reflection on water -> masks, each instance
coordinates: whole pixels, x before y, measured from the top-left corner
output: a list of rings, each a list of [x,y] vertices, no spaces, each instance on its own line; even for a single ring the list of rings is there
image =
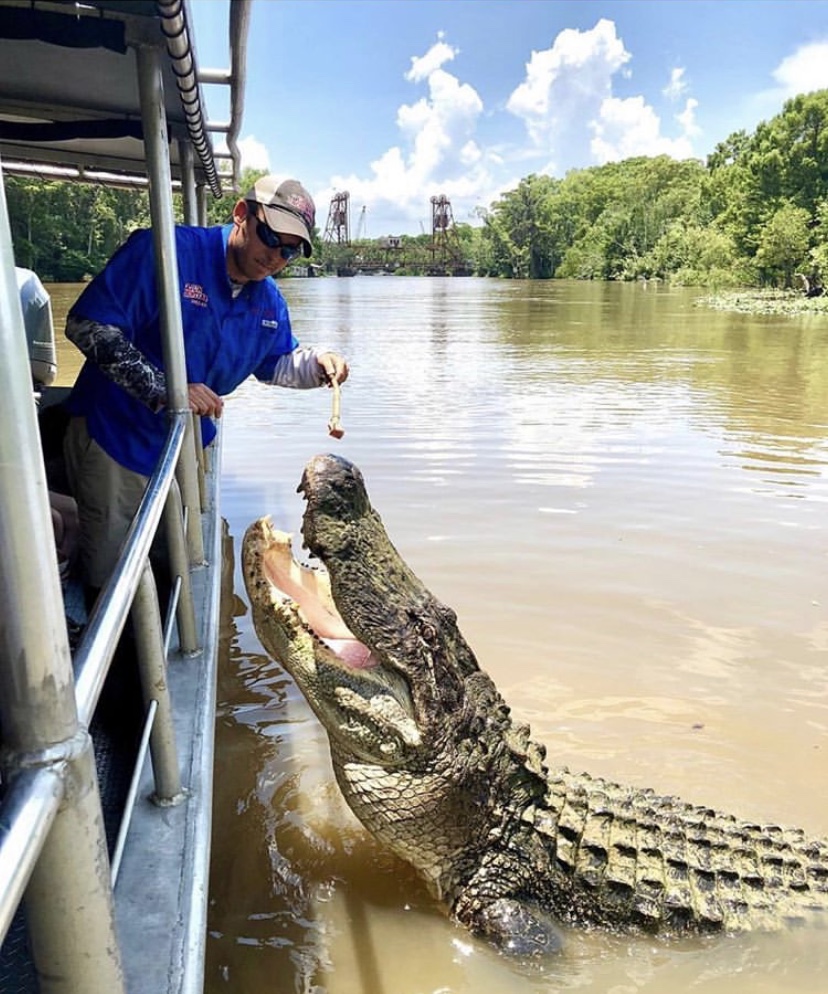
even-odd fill
[[[325,433],[331,399],[327,391],[290,392],[246,382],[226,405],[222,509],[237,546],[249,521],[268,512],[278,527],[297,533],[303,505],[295,491],[304,463],[317,452],[336,450],[358,464],[395,545],[433,592],[457,611],[464,634],[512,707],[548,747],[549,761],[685,797],[759,820],[778,820],[828,835],[828,656],[826,597],[828,466],[828,320],[735,315],[693,307],[693,293],[635,286],[433,279],[357,278],[285,281],[297,336],[304,342],[325,342],[349,356],[353,373],[341,397],[345,437],[337,443]],[[371,994],[586,992],[825,993],[828,944],[814,933],[672,944],[575,932],[545,976],[529,975],[490,953],[446,920],[408,870],[377,850],[344,806],[331,779],[325,734],[283,670],[260,653],[237,574],[235,600],[228,606],[226,656],[221,678],[207,992]]]

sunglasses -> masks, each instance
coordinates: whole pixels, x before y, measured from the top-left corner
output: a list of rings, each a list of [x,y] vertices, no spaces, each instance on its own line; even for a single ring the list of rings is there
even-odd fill
[[[298,257],[302,251],[302,244],[294,245],[283,244],[281,237],[268,226],[257,216],[254,215],[256,223],[256,233],[261,242],[269,249],[279,249],[282,259],[289,262]]]

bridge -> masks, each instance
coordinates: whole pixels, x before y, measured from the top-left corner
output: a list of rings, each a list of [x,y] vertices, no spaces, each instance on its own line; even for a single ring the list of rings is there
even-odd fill
[[[396,273],[400,272],[438,276],[472,275],[472,268],[465,258],[455,224],[449,199],[443,195],[431,197],[432,227],[430,239],[423,236],[388,236],[373,240],[365,238],[366,206],[362,208],[356,239],[351,239],[350,206],[350,194],[346,191],[335,193],[331,201],[323,239],[323,265],[326,271],[349,277],[358,273]]]

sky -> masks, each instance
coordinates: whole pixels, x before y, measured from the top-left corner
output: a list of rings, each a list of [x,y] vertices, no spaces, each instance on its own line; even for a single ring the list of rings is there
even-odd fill
[[[299,179],[315,197],[319,230],[324,232],[333,194],[349,192],[351,237],[431,233],[433,196],[448,197],[454,222],[479,224],[482,212],[530,173],[554,176],[634,156],[663,154],[703,160],[734,131],[751,131],[780,112],[791,96],[828,87],[828,0],[360,0],[253,0],[247,48],[247,84],[240,144],[243,166]],[[227,0],[190,0],[199,67],[228,68]],[[226,88],[202,86],[209,121],[228,120]]]

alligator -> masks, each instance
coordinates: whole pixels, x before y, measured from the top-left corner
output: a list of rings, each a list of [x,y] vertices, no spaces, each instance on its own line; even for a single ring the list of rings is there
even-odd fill
[[[302,525],[304,543],[322,567],[301,566],[292,555],[292,535],[277,530],[267,516],[249,525],[243,541],[243,571],[256,633],[266,651],[288,670],[328,733],[334,775],[347,802],[369,833],[414,868],[454,920],[509,954],[543,956],[561,949],[563,928],[585,926],[665,936],[781,929],[799,921],[828,921],[828,838],[811,838],[799,829],[753,823],[667,795],[545,765],[546,749],[531,739],[528,726],[516,720],[459,631],[455,613],[432,595],[398,554],[370,502],[361,472],[341,456],[319,455],[308,462],[298,489],[307,500]]]

